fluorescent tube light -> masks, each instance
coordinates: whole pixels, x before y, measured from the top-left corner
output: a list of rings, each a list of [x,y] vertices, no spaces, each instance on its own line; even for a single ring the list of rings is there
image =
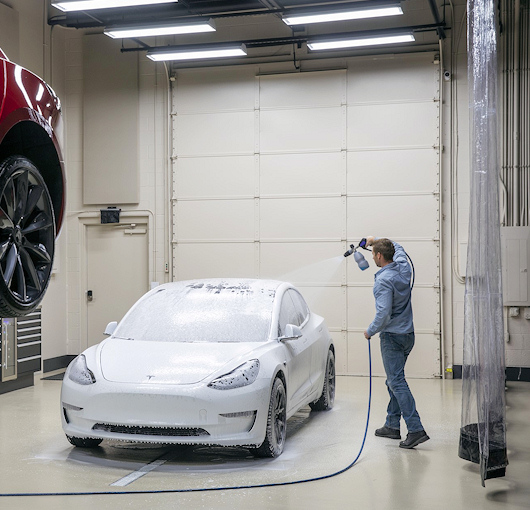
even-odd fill
[[[167,3],[175,3],[179,0],[72,0],[70,1],[51,2],[53,6],[65,12],[82,11],[87,10],[111,8],[158,4]]]
[[[369,18],[389,16],[399,15],[403,14],[402,8],[398,5],[386,6],[359,9],[352,9],[345,11],[325,12],[317,14],[294,14],[283,17],[283,21],[288,25],[295,25],[328,22],[340,21]]]
[[[308,41],[307,45],[309,49],[314,51],[321,50],[340,49],[390,44],[396,44],[406,42],[411,42],[415,41],[413,34],[403,34],[399,35],[366,37],[360,38],[355,38],[344,40],[312,41]]]
[[[243,56],[247,55],[245,45],[240,45],[236,47],[213,47],[201,49],[176,49],[172,51],[168,50],[160,51],[152,51],[147,53],[147,57],[154,61],[181,60],[189,60],[200,59],[217,58]]]
[[[103,32],[108,36],[114,38],[129,38],[183,34],[212,32],[216,30],[212,19],[207,21],[201,21],[186,23],[171,23],[150,25],[143,25],[116,27],[109,27]]]

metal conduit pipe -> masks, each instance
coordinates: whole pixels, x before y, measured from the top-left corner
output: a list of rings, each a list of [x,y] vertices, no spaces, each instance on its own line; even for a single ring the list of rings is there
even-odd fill
[[[523,56],[522,60],[523,64],[522,87],[523,93],[524,119],[530,119],[530,50],[529,46],[530,42],[530,9],[528,5],[520,12],[524,14],[522,24]],[[530,226],[530,194],[528,190],[530,189],[530,130],[527,122],[523,122],[522,140],[525,142],[521,146],[524,151],[523,157],[524,179],[523,186],[524,208],[525,212],[524,221],[521,225]]]
[[[520,132],[519,128],[520,116],[519,77],[519,58],[520,30],[521,4],[521,0],[515,0],[514,36],[513,41],[513,59],[514,63],[513,76],[513,185],[513,223],[516,228],[520,225],[520,218],[521,214],[519,200],[519,171],[520,159],[519,155],[520,145]]]

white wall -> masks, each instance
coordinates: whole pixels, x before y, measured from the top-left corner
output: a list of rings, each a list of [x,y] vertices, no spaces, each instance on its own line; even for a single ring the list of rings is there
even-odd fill
[[[169,279],[168,262],[168,244],[167,206],[169,199],[167,177],[167,87],[168,83],[163,66],[148,60],[144,57],[140,59],[138,80],[139,94],[139,122],[138,147],[130,147],[134,151],[138,151],[140,177],[139,190],[139,200],[137,204],[103,203],[99,205],[88,205],[84,203],[83,184],[83,102],[84,98],[83,55],[83,37],[107,37],[103,35],[85,36],[82,31],[67,30],[65,34],[66,44],[66,93],[63,99],[65,107],[65,141],[68,177],[67,229],[68,243],[67,255],[68,291],[68,333],[65,351],[69,354],[77,354],[87,346],[87,327],[84,323],[86,315],[86,258],[80,247],[85,241],[79,237],[84,235],[84,222],[87,217],[97,216],[100,209],[111,205],[120,207],[123,215],[136,213],[148,215],[150,228],[148,233],[150,250],[149,280],[163,283]],[[105,197],[109,181],[101,177],[99,185]],[[120,41],[111,41],[115,51],[119,53]],[[136,179],[136,169],[131,169],[131,179]],[[97,188],[92,192],[97,194]]]

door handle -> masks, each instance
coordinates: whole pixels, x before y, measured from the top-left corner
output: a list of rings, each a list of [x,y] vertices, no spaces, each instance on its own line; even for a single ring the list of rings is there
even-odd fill
[[[93,292],[92,290],[88,290],[87,293],[87,301],[89,301],[89,302],[93,300]]]

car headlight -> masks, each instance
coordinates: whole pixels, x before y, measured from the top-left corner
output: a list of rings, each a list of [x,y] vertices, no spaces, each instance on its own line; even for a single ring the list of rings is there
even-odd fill
[[[260,367],[260,362],[256,359],[246,362],[230,372],[222,376],[215,379],[208,384],[208,387],[221,390],[233,389],[246,386],[252,384],[256,379],[258,375]]]
[[[88,385],[92,384],[96,382],[93,372],[89,369],[86,363],[85,355],[81,354],[73,360],[68,368],[68,376],[70,380],[79,384],[84,385]]]

